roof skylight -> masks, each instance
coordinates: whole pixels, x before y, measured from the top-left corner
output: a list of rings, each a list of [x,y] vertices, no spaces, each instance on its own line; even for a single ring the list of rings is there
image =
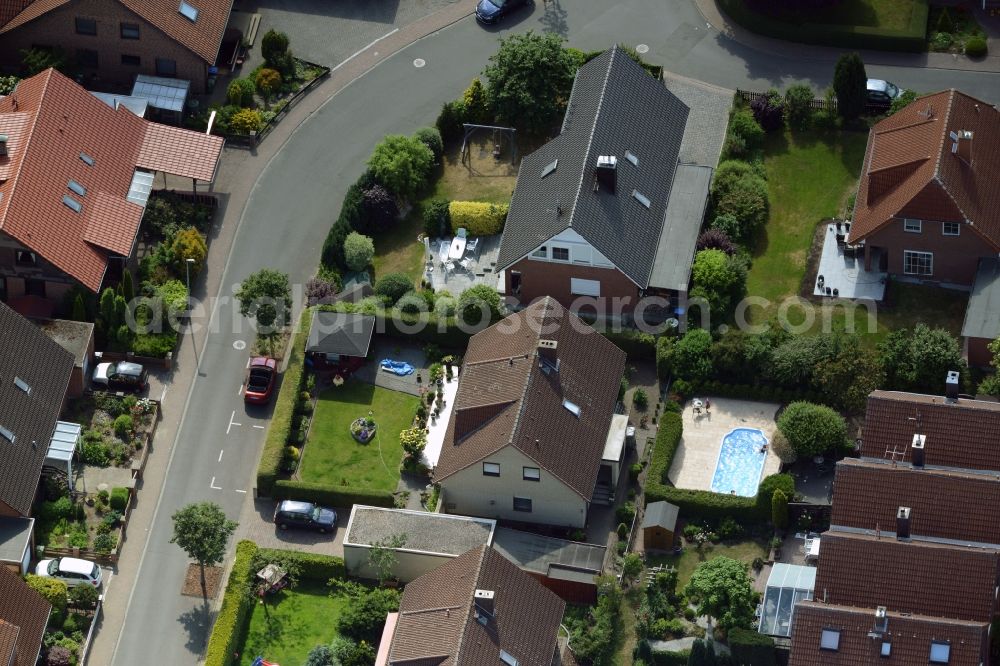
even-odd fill
[[[15,386],[25,393],[30,395],[32,389],[30,385],[22,379],[15,376],[14,381]]]
[[[950,644],[936,641],[932,641],[930,650],[929,661],[932,663],[949,663],[950,657]]]
[[[626,150],[625,155],[625,159],[632,163],[637,168],[639,160],[637,156],[630,152],[631,151]]]
[[[67,185],[68,189],[77,194],[81,196],[86,195],[86,190],[81,184],[74,180],[70,180]]]
[[[650,199],[641,193],[637,190],[633,190],[632,195],[635,199],[641,203],[646,209],[650,208],[651,204]]]
[[[95,162],[94,158],[87,154],[82,151],[79,156],[82,161],[89,166],[94,166]]]
[[[68,195],[63,195],[62,201],[65,205],[75,212],[80,213],[82,209],[81,203],[77,201]]]
[[[556,171],[558,164],[558,158],[543,168],[541,174],[541,178],[544,178],[552,173]]]
[[[194,22],[196,21],[199,13],[198,9],[184,0],[181,0],[178,11],[185,17]]]
[[[515,657],[504,650],[500,649],[500,660],[505,664],[509,666],[518,666],[519,662]]]
[[[0,437],[2,437],[12,444],[15,442],[15,435],[7,428],[3,426],[0,426]]]
[[[566,399],[562,400],[562,406],[578,418],[579,418],[581,414],[581,410],[580,406]]]

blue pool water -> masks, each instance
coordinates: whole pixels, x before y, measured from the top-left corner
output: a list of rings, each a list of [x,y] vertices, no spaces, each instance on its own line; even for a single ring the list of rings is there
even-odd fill
[[[712,480],[711,491],[728,494],[735,492],[739,496],[752,497],[756,495],[765,460],[767,454],[761,452],[761,447],[770,443],[759,429],[737,428],[728,433],[723,439],[715,472]]]

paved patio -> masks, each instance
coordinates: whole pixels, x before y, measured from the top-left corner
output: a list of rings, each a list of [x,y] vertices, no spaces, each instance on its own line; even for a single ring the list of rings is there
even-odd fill
[[[836,296],[840,298],[881,301],[884,299],[887,275],[883,272],[865,270],[863,248],[859,248],[855,255],[845,251],[846,247],[837,243],[837,234],[845,235],[849,229],[849,223],[844,223],[838,233],[836,223],[829,223],[827,227],[813,292],[814,296]],[[878,256],[874,256],[872,265],[878,265]],[[820,286],[820,277],[823,281]]]
[[[707,396],[711,404],[710,411],[695,414],[690,400],[685,404],[682,411],[683,435],[667,477],[676,487],[710,491],[723,439],[732,430],[738,428],[755,428],[761,430],[767,439],[771,440],[776,429],[775,415],[780,406],[773,403],[756,402]],[[780,470],[780,460],[768,449],[765,459],[761,479]],[[699,398],[704,401],[706,395]]]
[[[391,390],[420,395],[422,389],[428,382],[428,366],[421,347],[415,344],[407,344],[396,339],[382,338],[375,343],[370,359],[354,373],[354,377],[364,382]],[[380,362],[385,359],[407,362],[415,368],[415,372],[404,377],[380,369]],[[416,381],[419,375],[421,382]]]
[[[495,271],[501,236],[493,236],[479,237],[479,245],[474,253],[467,252],[465,257],[472,262],[467,270],[454,261],[451,270],[445,268],[440,255],[439,247],[440,242],[451,243],[452,237],[424,241],[428,250],[427,256],[430,260],[430,265],[425,267],[425,276],[431,283],[435,291],[445,290],[457,297],[465,290],[476,284],[487,284],[492,287],[497,287],[498,276]]]

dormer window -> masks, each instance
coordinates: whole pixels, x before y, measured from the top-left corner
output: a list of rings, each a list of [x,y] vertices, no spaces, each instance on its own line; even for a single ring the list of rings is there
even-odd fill
[[[183,16],[193,22],[197,21],[199,10],[195,7],[184,0],[181,0],[178,11]]]
[[[16,264],[23,266],[35,266],[37,263],[37,257],[34,252],[23,250],[17,250],[15,256]]]

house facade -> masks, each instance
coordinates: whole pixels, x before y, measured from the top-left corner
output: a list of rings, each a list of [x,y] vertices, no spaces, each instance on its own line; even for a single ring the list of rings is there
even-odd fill
[[[851,227],[846,241],[850,244],[863,244],[866,269],[883,270],[900,280],[971,289],[980,259],[995,257],[1000,249],[1000,208],[995,204],[1000,164],[1000,110],[954,89],[922,97],[874,126],[870,134]]]
[[[688,81],[655,79],[616,46],[579,68],[559,136],[522,160],[495,268],[503,274],[503,291],[513,302],[524,305],[548,295],[571,309],[609,317],[633,314],[647,296],[661,296],[657,307],[674,307],[685,300],[697,236],[702,222],[712,174],[719,157],[732,92],[701,88]],[[698,104],[701,117],[694,119],[689,104]]]
[[[206,93],[210,67],[214,66],[232,7],[231,0],[16,0],[0,6],[0,63],[10,71],[18,72],[22,58],[21,51],[29,48],[62,49],[72,67],[97,87],[131,85],[137,73],[189,80],[196,92]]]
[[[625,353],[549,296],[471,337],[460,373],[457,391],[433,478],[442,488],[444,507],[448,512],[503,520],[578,528],[586,525],[588,507],[594,500],[606,501],[609,494],[603,480],[613,487],[615,460],[604,462],[605,450],[612,430],[620,382],[625,366]]]

